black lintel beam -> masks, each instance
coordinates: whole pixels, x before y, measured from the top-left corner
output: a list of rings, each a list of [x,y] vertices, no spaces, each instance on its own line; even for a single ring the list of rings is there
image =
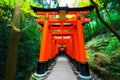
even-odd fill
[[[51,11],[56,12],[58,12],[60,10],[73,11],[83,11],[88,10],[92,11],[94,8],[94,6],[89,6],[77,8],[72,8],[64,7],[52,8],[40,8],[32,6],[30,7],[32,8],[34,12],[40,11],[43,12],[53,12]]]

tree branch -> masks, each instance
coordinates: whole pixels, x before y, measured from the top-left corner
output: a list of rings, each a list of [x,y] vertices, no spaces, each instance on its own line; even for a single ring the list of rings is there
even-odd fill
[[[104,20],[100,15],[100,14],[97,4],[92,0],[90,0],[91,2],[94,6],[98,19],[111,31],[118,39],[120,42],[120,35],[117,33],[118,32],[113,29],[112,28],[109,24],[105,21]]]

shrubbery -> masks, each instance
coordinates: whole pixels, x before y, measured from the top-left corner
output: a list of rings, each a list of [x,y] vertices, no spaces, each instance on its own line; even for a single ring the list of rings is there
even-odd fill
[[[104,79],[105,80],[120,80],[120,43],[118,39],[117,41],[117,38],[109,34],[103,34],[105,35],[100,35],[95,38],[94,38],[89,42],[86,44],[87,54],[88,61],[90,65],[90,69],[100,77]]]
[[[118,48],[120,48],[120,44],[119,40],[115,37],[113,37],[109,42],[108,46],[107,44],[106,53],[109,55],[115,54],[114,53]]]

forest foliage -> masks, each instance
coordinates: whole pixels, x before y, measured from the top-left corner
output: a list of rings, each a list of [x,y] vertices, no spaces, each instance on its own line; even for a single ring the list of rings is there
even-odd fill
[[[14,31],[19,32],[19,42],[20,40],[19,47],[17,65],[17,70],[16,79],[19,80],[25,80],[26,78],[26,76],[30,76],[32,74],[27,74],[30,73],[35,69],[36,61],[37,63],[37,58],[39,53],[40,39],[40,35],[39,26],[35,21],[34,17],[36,17],[36,15],[30,8],[30,7],[33,2],[31,3],[26,1],[22,2],[21,7],[21,11],[20,16],[21,14],[20,25],[22,27],[18,28],[13,25],[12,19],[13,15],[14,7],[15,0],[12,1],[14,2],[9,2],[10,0],[9,1],[5,0],[5,1],[3,0],[0,5],[0,36],[0,59],[2,62],[0,64],[1,65],[0,72],[0,78],[3,79],[5,70],[6,62],[9,46],[10,35],[11,29],[16,30]],[[37,3],[36,7],[38,5]],[[41,7],[40,4],[39,6]],[[5,2],[7,1],[7,3]]]
[[[88,42],[86,44],[87,57],[89,62],[90,69],[96,74],[98,74],[96,75],[104,80],[108,79],[109,80],[119,80],[120,78],[120,69],[119,71],[120,65],[119,67],[120,63],[120,44],[119,40],[115,37],[113,36],[115,35],[108,33],[104,33],[106,34],[99,35],[93,38]]]
[[[29,80],[30,75],[35,71],[36,67],[37,60],[39,53],[40,42],[41,33],[39,30],[40,25],[35,22],[35,18],[33,17],[39,17],[32,11],[30,7],[31,5],[34,6],[46,8],[56,8],[58,4],[58,0],[50,0],[48,3],[46,0],[21,0],[20,9],[21,10],[20,17],[20,28],[17,28],[17,27],[13,25],[12,19],[13,17],[13,13],[15,6],[16,0],[1,0],[0,3],[0,62],[0,80],[2,80],[4,76],[5,69],[9,46],[10,35],[11,29],[12,29],[19,33],[19,47],[17,65],[17,70],[16,79],[19,80]],[[85,24],[84,29],[85,39],[87,43],[86,45],[88,50],[87,51],[88,57],[91,65],[92,64],[98,64],[98,66],[90,66],[91,69],[96,70],[99,72],[103,70],[110,72],[116,79],[118,79],[120,75],[119,66],[120,62],[119,58],[120,52],[120,42],[116,37],[116,36],[112,34],[106,26],[101,22],[96,14],[95,10],[85,17],[90,17],[92,22]],[[114,29],[120,36],[120,1],[118,0],[92,0],[96,3],[99,10],[100,15],[104,21],[108,23],[112,29]],[[91,5],[93,4],[89,1],[91,0],[74,0],[74,2],[72,5],[72,7],[81,7]],[[103,60],[99,63],[95,63],[94,61],[96,53],[97,53],[98,56],[104,56],[99,59],[99,60]],[[51,1],[55,2],[51,5],[50,3],[52,3]],[[102,68],[100,67],[104,67],[104,69]],[[92,41],[90,42],[87,41]],[[105,74],[108,72],[104,73]]]

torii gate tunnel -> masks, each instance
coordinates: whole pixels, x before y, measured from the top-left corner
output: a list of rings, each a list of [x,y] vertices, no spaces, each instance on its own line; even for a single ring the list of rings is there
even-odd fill
[[[83,29],[83,24],[87,22],[90,22],[90,18],[85,18],[84,14],[85,16],[91,12],[89,11],[93,9],[93,6],[87,6],[89,7],[77,8],[71,8],[61,7],[54,9],[47,9],[32,7],[32,8],[37,14],[43,16],[40,18],[38,18],[35,20],[43,26],[39,29],[42,30],[42,40],[40,50],[39,58],[37,67],[37,71],[36,73],[41,75],[46,73],[48,71],[48,67],[52,65],[52,64],[55,60],[56,56],[58,56],[60,51],[63,51],[63,49],[70,60],[71,62],[75,67],[77,71],[81,77],[90,77],[88,66],[88,62],[87,62],[85,49],[84,42],[84,36],[83,32],[84,28]]]

